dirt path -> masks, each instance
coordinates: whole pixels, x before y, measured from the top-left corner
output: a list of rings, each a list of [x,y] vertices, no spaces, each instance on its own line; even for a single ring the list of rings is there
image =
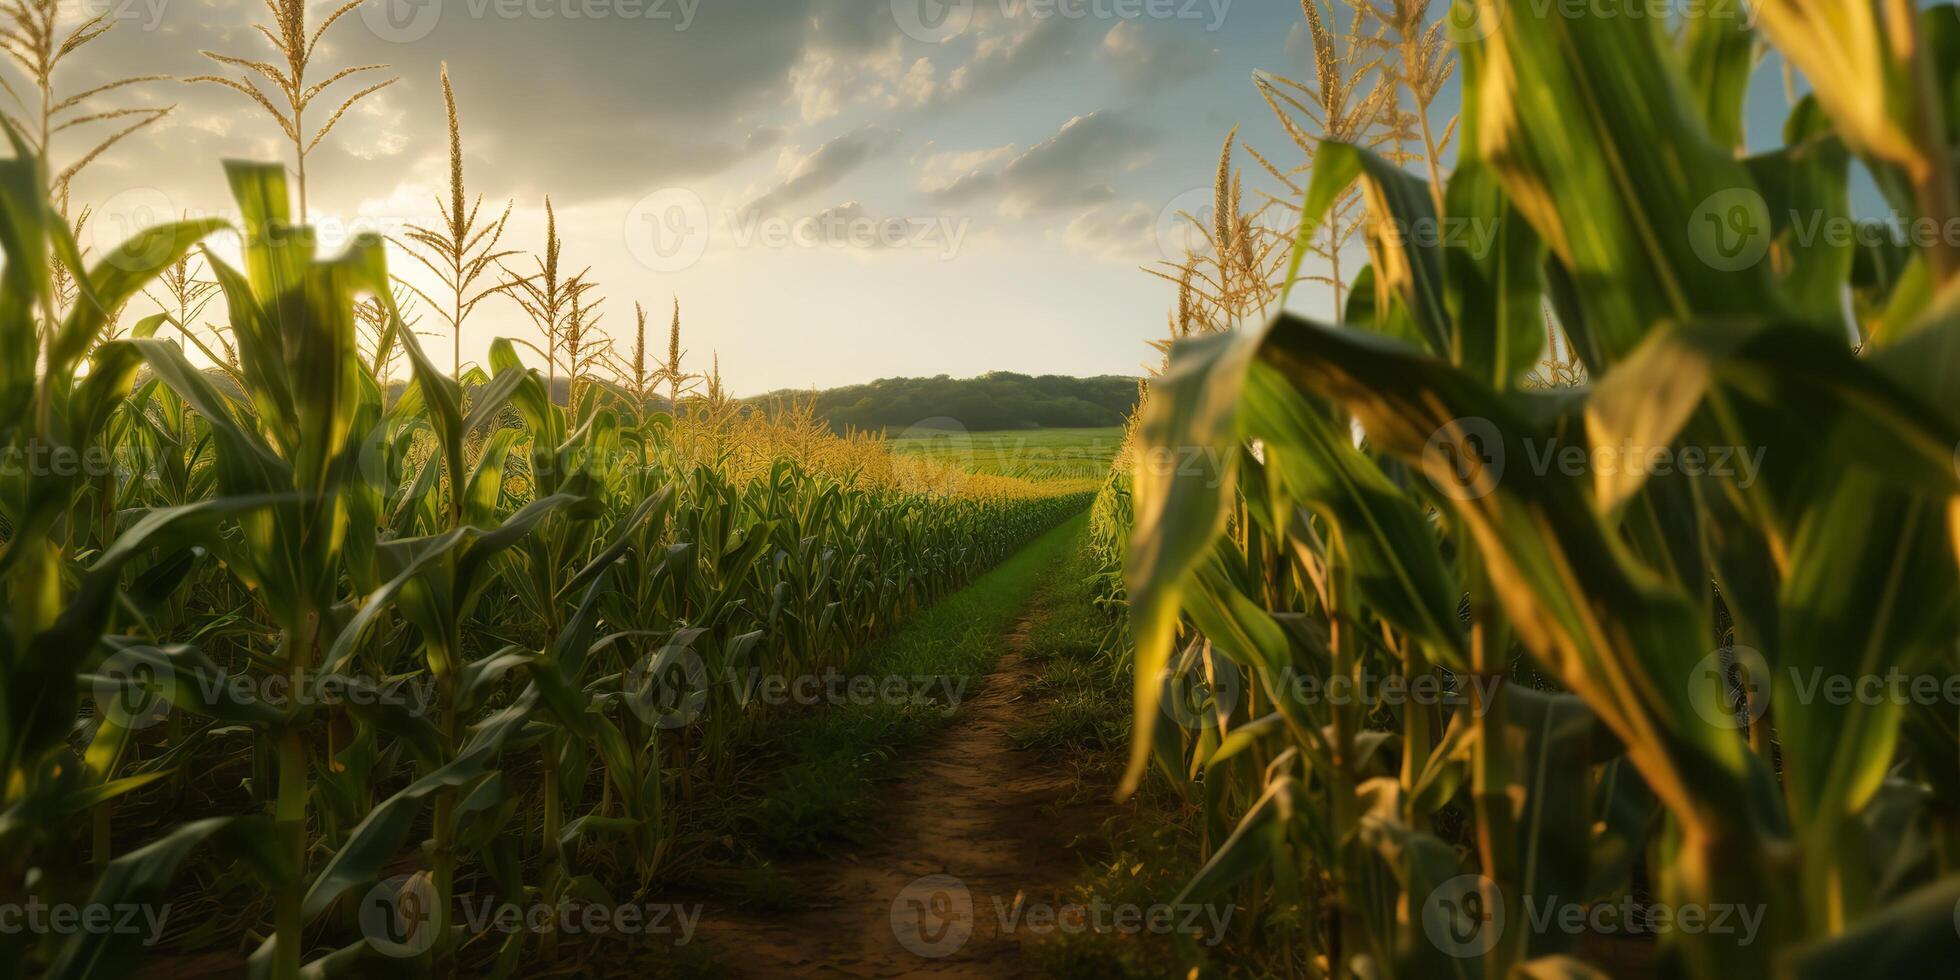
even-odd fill
[[[1069,774],[1013,746],[1009,732],[1036,708],[1023,693],[1036,674],[1023,657],[1031,620],[1022,618],[983,691],[947,728],[901,762],[901,778],[880,790],[867,843],[837,857],[792,863],[784,867],[804,901],[789,912],[749,913],[710,905],[702,919],[699,937],[712,943],[725,975],[740,977],[1029,977],[1042,975],[1020,946],[1033,938],[1035,920],[1024,915],[1019,926],[1001,928],[1020,895],[1024,908],[1052,905],[1081,864],[1068,845],[1104,817],[1101,806],[1062,806],[1074,789]]]

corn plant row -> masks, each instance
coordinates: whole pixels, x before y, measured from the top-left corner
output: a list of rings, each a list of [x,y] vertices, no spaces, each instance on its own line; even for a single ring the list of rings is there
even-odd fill
[[[106,328],[142,286],[222,228],[209,220],[153,227],[87,267],[48,197],[41,161],[21,142],[0,169],[0,433],[15,462],[0,479],[0,575],[7,597],[0,663],[0,902],[118,906],[201,897],[237,931],[205,938],[243,947],[253,976],[369,975],[384,968],[455,973],[464,962],[508,975],[561,938],[518,931],[486,951],[453,920],[460,888],[543,904],[650,886],[680,839],[673,794],[729,774],[731,760],[768,707],[742,687],[757,668],[788,675],[844,667],[853,651],[1087,502],[1086,496],[1024,487],[933,491],[944,471],[909,484],[778,459],[736,467],[677,448],[674,416],[600,385],[563,408],[506,341],[494,345],[487,369],[454,376],[434,369],[393,310],[382,244],[364,239],[339,258],[317,258],[312,233],[291,212],[281,166],[227,164],[242,217],[242,268],[207,253],[236,345],[235,367],[200,369],[159,314],[106,341]],[[0,953],[20,971],[60,977],[123,976],[146,951],[127,934],[58,936],[6,931]],[[408,954],[383,957],[356,926],[355,900],[400,873],[435,915]],[[381,341],[364,357],[354,312],[363,295],[387,307]],[[393,395],[376,377],[388,358],[406,355],[413,383]],[[55,266],[86,271],[65,311],[50,286]],[[32,466],[36,455],[101,460],[96,466]]]
[[[1370,259],[1334,324],[1295,314],[1179,343],[1147,396],[1129,473],[1112,479],[1094,508],[1111,563],[1122,561],[1136,689],[1131,787],[1153,770],[1196,809],[1208,859],[1177,901],[1240,904],[1243,940],[1287,976],[1594,976],[1626,962],[1678,976],[1887,976],[1949,964],[1960,951],[1960,703],[1945,694],[1960,671],[1955,552],[1960,552],[1959,190],[1951,149],[1960,130],[1960,20],[1951,6],[1786,0],[1687,7],[1675,18],[1623,18],[1600,6],[1533,9],[1496,0],[1458,0],[1451,14],[1463,85],[1457,160],[1439,186],[1360,144],[1318,143],[1286,290],[1336,202],[1359,190]],[[1757,48],[1767,43],[1808,83],[1773,150],[1742,152],[1743,105]],[[1904,227],[1948,231],[1908,236],[1854,219],[1848,188],[1854,163],[1867,171]],[[1553,324],[1592,382],[1555,389],[1525,385]],[[1627,926],[1612,958],[1593,911],[1637,898],[1664,926]],[[1409,231],[1471,221],[1492,231],[1487,250]],[[1338,697],[1370,686],[1437,697]],[[1759,460],[1757,467],[1715,465],[1722,452]]]

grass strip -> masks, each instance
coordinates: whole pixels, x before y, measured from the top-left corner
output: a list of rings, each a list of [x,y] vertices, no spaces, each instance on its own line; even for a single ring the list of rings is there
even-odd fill
[[[847,674],[877,684],[875,697],[849,697],[791,721],[783,734],[784,764],[745,819],[745,834],[764,852],[781,857],[809,851],[838,840],[853,840],[862,829],[873,786],[887,776],[901,751],[952,721],[960,707],[975,698],[1003,650],[1007,638],[1036,595],[1074,567],[1069,558],[1081,550],[1087,527],[1087,511],[1057,525],[965,588],[912,615],[891,634],[854,656]],[[902,685],[904,696],[887,696]]]

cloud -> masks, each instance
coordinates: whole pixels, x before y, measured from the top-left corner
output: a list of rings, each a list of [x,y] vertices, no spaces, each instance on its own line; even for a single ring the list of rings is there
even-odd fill
[[[1148,29],[1133,21],[1119,21],[1105,34],[1100,47],[1100,54],[1126,85],[1144,93],[1160,91],[1200,75],[1210,67],[1217,51],[1183,36]]]
[[[1092,209],[1077,216],[1062,231],[1062,240],[1067,246],[1076,251],[1090,254],[1126,258],[1144,255],[1151,250],[1154,240],[1156,215],[1142,203],[1132,203],[1126,207],[1112,204]]]
[[[785,126],[761,126],[750,132],[744,141],[744,149],[749,152],[759,152],[779,145],[789,134]]]
[[[1131,170],[1147,161],[1156,134],[1103,109],[1071,120],[1054,136],[996,168],[973,170],[930,194],[947,204],[993,200],[1003,214],[1019,217],[1104,201],[1114,196],[1114,189],[1103,177],[1115,172]]]
[[[1009,144],[993,148],[965,151],[933,152],[917,163],[920,180],[919,189],[927,194],[946,190],[963,178],[996,169],[998,165],[1013,159],[1020,152],[1017,146]],[[933,149],[930,143],[926,149]]]
[[[561,14],[578,5],[530,5],[524,18],[509,17],[505,5],[444,0],[426,37],[395,44],[361,8],[336,22],[321,41],[310,76],[326,77],[339,66],[389,64],[372,78],[400,77],[382,100],[350,112],[309,162],[313,196],[328,208],[360,199],[422,167],[423,155],[441,163],[443,120],[437,66],[447,60],[459,99],[472,184],[492,195],[537,199],[547,192],[563,203],[633,197],[657,187],[693,183],[726,171],[784,138],[751,138],[780,122],[781,108],[794,91],[793,72],[808,51],[851,52],[889,43],[891,13],[875,16],[854,0],[719,0],[700,4],[681,31],[681,0],[603,6],[607,16]],[[171,126],[138,134],[121,152],[149,158],[145,178],[166,185],[197,185],[197,196],[226,199],[216,158],[290,156],[270,118],[235,92],[213,85],[160,83],[139,94],[153,103],[179,105]],[[199,56],[200,48],[256,59],[277,59],[252,25],[266,20],[261,4],[228,0],[164,5],[155,32],[125,23],[89,46],[82,64],[180,77],[238,72]],[[308,118],[318,122],[359,85],[349,78],[325,93]],[[106,167],[96,193],[117,192]],[[490,152],[493,134],[509,136]]]
[[[785,205],[832,186],[872,158],[887,151],[895,142],[897,133],[872,123],[824,143],[808,155],[798,158],[786,152],[786,177],[777,185],[750,202],[749,209],[770,213],[779,210]]]
[[[1000,20],[979,32],[971,57],[952,71],[939,97],[940,103],[987,93],[1005,87],[1039,70],[1062,61],[1074,35],[1074,21],[1053,17],[1023,17]]]

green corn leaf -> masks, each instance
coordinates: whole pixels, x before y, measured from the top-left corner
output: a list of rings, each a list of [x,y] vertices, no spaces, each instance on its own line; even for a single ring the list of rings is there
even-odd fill
[[[1723,269],[1761,234],[1762,213],[1747,171],[1727,147],[1714,140],[1655,18],[1621,18],[1592,7],[1558,16],[1518,16],[1499,0],[1474,0],[1478,21],[1496,26],[1492,35],[1470,46],[1490,69],[1483,71],[1472,152],[1495,169],[1509,199],[1571,276],[1582,319],[1560,317],[1590,369],[1598,373],[1628,353],[1654,324],[1693,316],[1758,315],[1781,310],[1765,264]]]
[[[202,238],[227,225],[220,219],[199,219],[164,224],[142,231],[105,256],[86,274],[91,297],[77,302],[61,326],[49,355],[49,373],[61,377],[68,376],[114,315],[154,277],[188,253]]]

